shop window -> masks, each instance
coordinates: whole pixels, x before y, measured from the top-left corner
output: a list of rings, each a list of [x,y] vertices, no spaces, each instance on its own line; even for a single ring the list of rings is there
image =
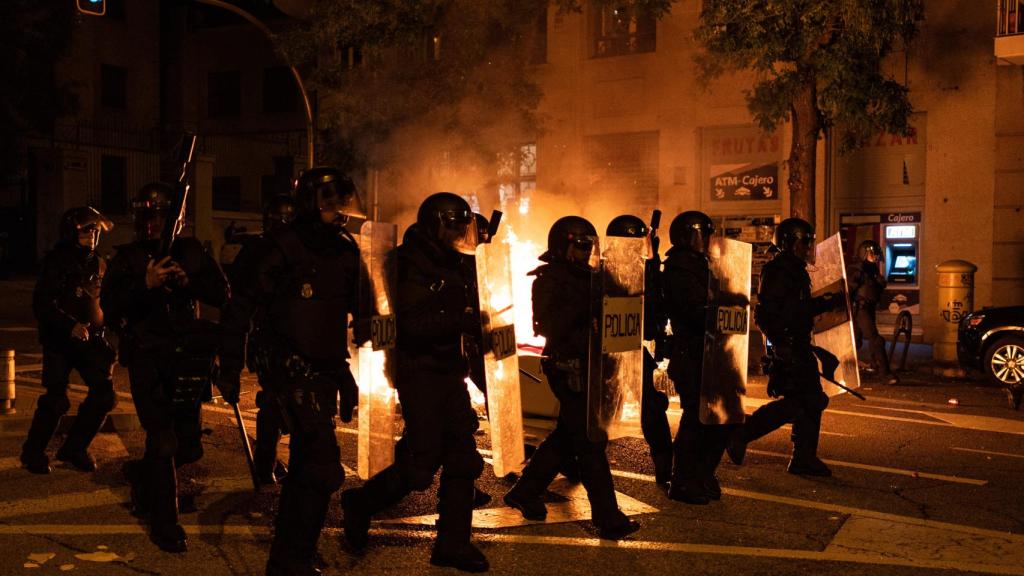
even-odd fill
[[[212,178],[212,198],[214,210],[231,211],[241,211],[242,207],[241,180],[239,176],[221,176]]]
[[[284,66],[263,69],[263,112],[267,114],[285,114],[295,112],[297,108],[297,85],[289,68]]]
[[[127,213],[128,203],[126,157],[121,156],[109,155],[103,155],[101,159],[100,174],[100,185],[101,189],[100,210],[104,213],[113,215]]]
[[[100,72],[100,81],[101,91],[100,98],[102,107],[106,109],[121,110],[126,110],[127,106],[127,70],[125,67],[102,64]]]
[[[219,117],[238,116],[241,112],[241,74],[239,70],[228,70],[226,71],[216,71],[208,73],[208,93],[207,108],[209,117]]]
[[[627,0],[600,6],[594,6],[591,12],[591,21],[590,32],[592,56],[596,58],[651,52],[656,49],[656,19],[654,15],[641,7],[633,0]]]

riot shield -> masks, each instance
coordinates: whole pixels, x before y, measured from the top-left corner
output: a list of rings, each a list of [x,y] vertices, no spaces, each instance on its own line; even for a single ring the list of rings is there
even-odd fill
[[[355,339],[359,344],[356,361],[356,374],[359,387],[358,422],[358,453],[357,474],[365,480],[390,465],[394,459],[396,419],[396,395],[391,378],[396,329],[393,305],[393,294],[397,263],[393,255],[397,239],[397,226],[393,224],[368,221],[362,224],[358,238],[361,260],[358,309],[360,318],[356,321]]]
[[[588,436],[595,441],[604,441],[628,435],[638,435],[640,428],[640,412],[643,383],[643,299],[646,259],[648,255],[647,238],[607,237],[601,243],[602,252],[599,271],[592,276],[591,289],[591,307],[593,322],[587,379],[588,411]]]
[[[847,288],[845,267],[840,236],[838,233],[815,245],[815,263],[807,267],[811,280],[812,297],[832,293],[835,306],[816,316],[813,331],[813,344],[829,351],[839,359],[839,366],[835,372],[835,380],[847,387],[855,389],[860,387],[857,357],[857,348],[854,338],[854,328]],[[844,391],[822,377],[821,381],[824,391],[831,397]]]
[[[743,397],[746,389],[749,349],[749,319],[752,257],[752,244],[727,238],[712,237],[709,248],[709,286],[711,297],[707,314],[702,363],[700,419],[702,423],[712,425],[740,423],[744,421]]]
[[[486,396],[494,474],[499,478],[521,471],[525,461],[524,436],[517,350],[515,334],[510,247],[502,234],[488,243],[479,245],[476,250],[476,266],[483,336],[481,350],[483,356]]]

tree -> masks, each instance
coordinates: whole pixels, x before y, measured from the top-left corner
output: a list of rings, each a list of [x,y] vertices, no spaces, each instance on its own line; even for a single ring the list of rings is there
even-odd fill
[[[792,147],[788,161],[791,214],[814,223],[815,216],[814,199],[817,139],[827,130],[839,138],[842,152],[853,149],[881,130],[906,135],[911,131],[909,120],[912,110],[905,86],[881,73],[882,62],[896,47],[906,47],[916,34],[923,9],[923,0],[704,0],[700,24],[695,34],[706,50],[698,59],[704,80],[714,79],[728,71],[752,70],[758,81],[746,94],[749,111],[763,130],[773,130],[786,119],[792,123]]]

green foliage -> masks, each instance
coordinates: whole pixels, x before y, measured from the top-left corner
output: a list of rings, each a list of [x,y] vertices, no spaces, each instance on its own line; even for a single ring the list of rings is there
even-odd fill
[[[729,71],[752,70],[757,79],[753,89],[747,92],[748,107],[756,120],[764,129],[773,129],[790,116],[796,95],[807,86],[815,86],[817,114],[821,129],[833,129],[845,149],[854,148],[878,131],[905,133],[909,131],[908,118],[912,111],[905,86],[881,73],[882,61],[896,49],[902,49],[914,38],[923,8],[923,0],[704,0],[700,25],[695,35],[707,50],[698,60],[705,81]]]
[[[0,140],[0,174],[10,176],[21,168],[20,157],[21,140],[31,131],[45,132],[51,129],[53,121],[61,115],[74,109],[76,102],[69,88],[56,83],[53,68],[55,63],[68,49],[75,13],[73,3],[55,0],[6,0],[0,4],[0,51],[4,56],[0,60],[0,75],[4,84],[0,94],[0,132],[6,136]]]
[[[324,140],[325,159],[351,169],[386,164],[402,151],[392,138],[404,130],[416,130],[443,138],[449,153],[464,153],[492,161],[498,151],[508,149],[539,130],[540,124],[535,112],[542,93],[528,76],[540,20],[546,13],[546,0],[354,0],[317,2],[309,19],[278,39],[284,54],[306,72],[310,86],[318,92],[320,105],[318,121]]]

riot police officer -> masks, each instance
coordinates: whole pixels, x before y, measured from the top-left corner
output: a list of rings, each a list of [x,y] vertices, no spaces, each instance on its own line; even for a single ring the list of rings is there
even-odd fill
[[[534,331],[546,338],[542,368],[560,405],[556,427],[535,451],[517,483],[504,497],[505,504],[517,509],[529,520],[545,520],[547,511],[541,497],[567,459],[575,457],[592,509],[592,520],[602,538],[616,540],[623,538],[639,529],[639,524],[625,516],[618,507],[606,452],[607,441],[592,441],[587,434],[588,409],[586,395],[586,374],[592,326],[590,303],[591,280],[596,268],[596,230],[590,222],[579,216],[567,216],[556,221],[549,232],[546,252],[539,259],[546,263],[529,274],[537,276],[532,289]]]
[[[674,218],[670,226],[672,248],[668,251],[663,273],[666,310],[672,326],[673,344],[669,372],[680,398],[683,412],[674,444],[675,456],[671,487],[668,494],[670,498],[691,504],[705,504],[722,496],[715,472],[723,454],[728,436],[724,426],[703,424],[700,419],[700,404],[706,319],[711,291],[708,252],[710,240],[715,230],[711,218],[699,211],[686,211]]]
[[[669,403],[668,396],[654,387],[654,375],[657,365],[654,355],[645,347],[643,353],[643,388],[641,410],[641,426],[644,437],[649,446],[657,483],[662,486],[670,482],[672,467],[672,436],[666,413]],[[662,275],[660,258],[655,254],[645,263],[644,320],[644,340],[658,342],[664,338],[667,319],[663,312],[662,299]],[[644,238],[649,237],[650,231],[646,223],[635,215],[619,215],[607,225],[607,236]]]
[[[277,458],[277,447],[282,431],[280,410],[272,396],[279,387],[269,380],[274,376],[267,363],[273,345],[264,345],[260,337],[264,334],[266,317],[258,311],[252,322],[252,327],[249,333],[246,351],[246,363],[251,372],[257,375],[261,389],[256,395],[257,414],[256,421],[256,439],[254,451],[254,465],[261,484],[273,484],[283,479],[288,470]],[[254,272],[250,269],[258,264],[258,256],[272,247],[269,236],[278,230],[288,226],[296,218],[296,203],[290,195],[280,194],[270,199],[264,208],[262,223],[262,235],[249,237],[235,259],[230,274],[231,284],[237,292]]]
[[[822,390],[816,353],[811,344],[811,335],[815,316],[831,307],[830,295],[812,298],[810,294],[811,280],[806,270],[807,258],[812,252],[815,237],[813,227],[803,219],[789,218],[780,223],[776,230],[776,244],[781,252],[763,267],[755,312],[755,321],[770,344],[768,395],[776,399],[760,407],[749,417],[744,425],[733,432],[727,449],[731,460],[737,464],[742,463],[747,444],[791,422],[793,451],[788,470],[792,474],[816,476],[831,476],[831,470],[817,456],[817,451],[822,413],[828,405],[828,397]]]
[[[342,499],[346,540],[358,551],[366,547],[371,516],[397,502],[412,491],[428,490],[437,471],[441,469],[438,510],[437,539],[429,562],[474,573],[489,570],[487,558],[470,542],[475,479],[479,477],[484,467],[473,436],[479,425],[465,383],[473,358],[467,358],[465,342],[481,333],[473,273],[473,256],[478,239],[475,218],[467,202],[453,193],[441,192],[429,196],[419,207],[416,223],[407,230],[397,251],[398,279],[396,292],[397,358],[396,386],[405,424],[404,435],[395,448],[395,463],[369,479],[363,487],[344,491]]]
[[[898,384],[899,380],[890,370],[889,362],[885,349],[885,339],[879,334],[876,322],[877,305],[886,286],[886,280],[880,269],[881,248],[875,240],[864,240],[858,248],[859,263],[850,267],[847,274],[849,286],[849,293],[854,313],[855,341],[858,347],[866,337],[873,365],[885,383],[891,385]]]
[[[143,186],[132,206],[136,229],[136,241],[118,247],[104,280],[101,304],[109,325],[119,336],[119,362],[128,368],[133,402],[146,435],[144,458],[125,464],[125,474],[130,482],[133,514],[149,519],[151,540],[164,551],[183,552],[187,547],[186,535],[178,522],[178,505],[176,467],[199,460],[203,453],[201,438],[201,401],[208,396],[218,341],[216,325],[199,318],[199,303],[221,307],[228,294],[228,285],[218,265],[194,237],[177,237],[170,245],[169,254],[158,253],[168,239],[160,237],[172,229],[179,232],[182,225],[172,207],[175,189],[166,183],[155,182]]]
[[[265,376],[261,410],[278,409],[284,425],[291,432],[289,472],[283,483],[276,527],[266,570],[267,575],[301,575],[320,574],[313,561],[331,497],[345,480],[335,430],[335,415],[348,423],[359,394],[348,364],[347,330],[350,314],[355,313],[359,270],[359,246],[344,227],[351,217],[365,218],[354,184],[344,173],[332,167],[318,167],[300,174],[294,194],[297,207],[296,219],[291,224],[267,232],[260,250],[245,267],[221,319],[226,339],[220,360],[226,401],[237,402],[245,339],[252,317],[261,317],[256,362]]]
[[[105,339],[103,315],[99,304],[101,283],[106,270],[106,261],[95,252],[102,232],[112,230],[113,223],[91,207],[80,207],[65,211],[60,224],[60,240],[46,256],[33,295],[33,310],[39,324],[39,340],[43,347],[43,385],[46,391],[40,398],[19,460],[32,473],[45,474],[51,471],[45,450],[62,417],[70,408],[67,390],[71,369],[77,370],[88,388],[87,396],[80,406],[74,422],[56,458],[84,471],[95,470],[95,461],[88,453],[88,447],[117,400],[111,377],[115,353]]]

